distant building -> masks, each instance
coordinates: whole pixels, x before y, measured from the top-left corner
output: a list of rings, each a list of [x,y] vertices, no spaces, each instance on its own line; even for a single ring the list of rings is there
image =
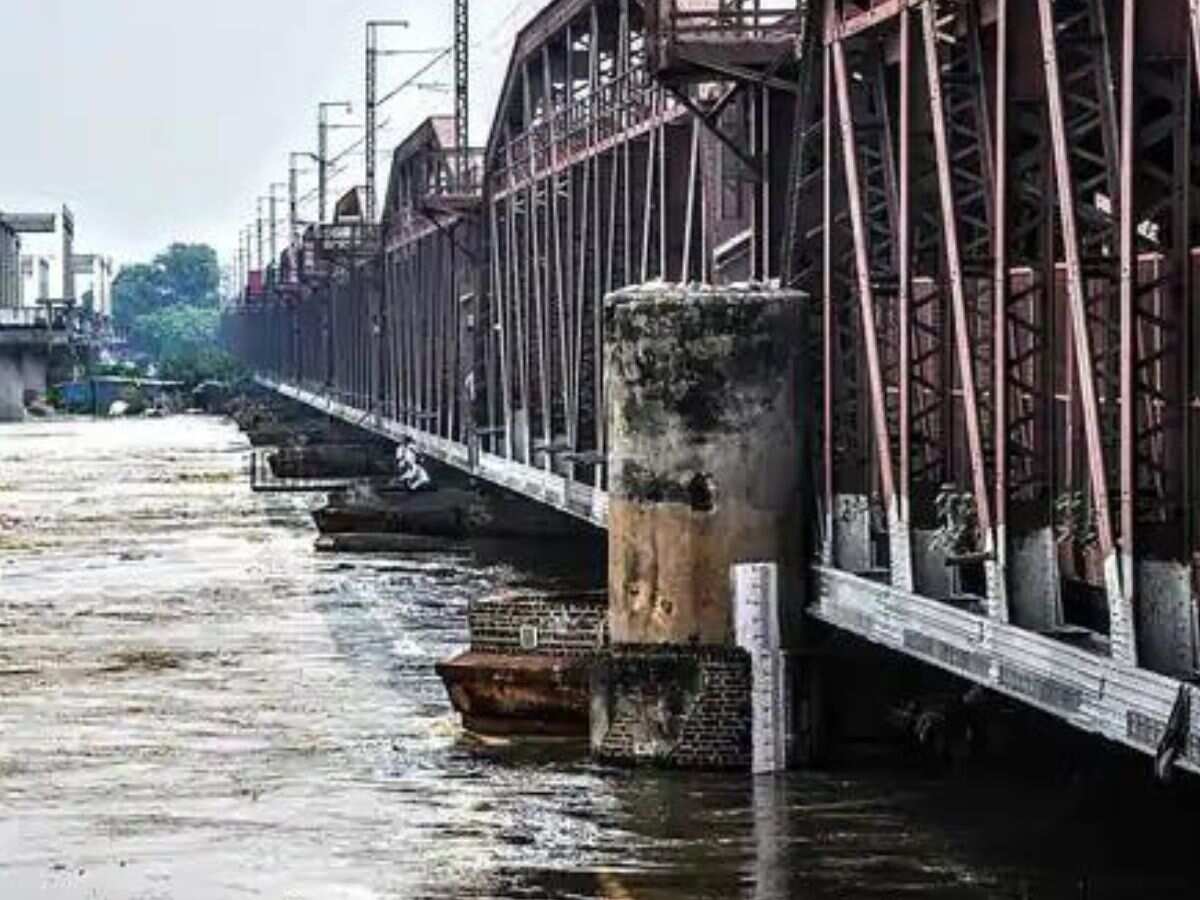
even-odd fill
[[[21,278],[20,295],[21,305],[32,305],[52,298],[50,283],[52,258],[44,255],[24,254],[21,257]]]
[[[75,277],[86,279],[86,285],[76,287],[79,302],[84,303],[85,298],[90,290],[90,311],[104,317],[112,317],[112,286],[114,274],[114,264],[111,257],[89,254],[75,254],[73,258],[73,269]]]
[[[21,306],[21,275],[20,270],[21,252],[21,242],[19,233],[0,219],[0,308]]]
[[[7,221],[19,232],[23,234],[21,264],[21,294],[19,304],[30,305],[42,300],[50,299],[70,302],[76,300],[75,277],[72,264],[75,226],[71,211],[65,205],[59,214],[7,215]]]

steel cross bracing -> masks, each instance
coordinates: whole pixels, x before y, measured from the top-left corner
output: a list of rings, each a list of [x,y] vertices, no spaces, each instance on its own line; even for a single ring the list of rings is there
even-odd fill
[[[456,103],[456,117],[429,121],[401,144],[394,158],[378,236],[335,221],[301,242],[295,283],[244,309],[231,337],[272,383],[335,403],[378,428],[396,428],[453,449],[449,456],[521,485],[554,485],[557,506],[574,497],[572,512],[595,521],[605,479],[602,392],[603,297],[615,289],[654,278],[742,280],[775,275],[783,213],[768,182],[746,173],[744,161],[712,128],[719,124],[757,159],[788,158],[792,116],[792,73],[776,26],[765,57],[739,60],[735,73],[710,72],[715,94],[687,87],[682,98],[667,91],[652,70],[645,6],[632,0],[560,0],[543,11],[520,33],[486,156],[462,145],[466,111]],[[741,18],[742,32],[758,19]]]
[[[824,4],[825,61],[814,85],[802,83],[789,198],[788,279],[821,297],[825,318],[824,463],[827,573],[848,572],[968,612],[1060,641],[1070,638],[1119,665],[1184,676],[1197,668],[1196,426],[1198,413],[1193,180],[1200,5],[1176,0],[992,0],[976,2],[845,2]],[[839,624],[865,623],[870,602],[845,619],[860,590],[839,590]],[[955,523],[934,494],[961,498]],[[1133,713],[1118,739],[1133,741]],[[825,153],[810,152],[822,134]]]
[[[1111,74],[1111,48],[1107,37],[1106,12],[1099,0],[1039,0],[1038,7],[1059,207],[1070,334],[1068,374],[1078,389],[1083,477],[1078,484],[1086,512],[1095,521],[1096,547],[1108,609],[1109,634],[1114,654],[1130,662],[1137,659],[1130,598],[1117,557],[1117,532],[1110,495],[1114,493],[1119,422],[1121,331],[1118,297],[1117,221],[1121,220],[1115,89]],[[1073,473],[1077,460],[1071,457],[1065,462]]]
[[[431,455],[598,524],[604,523],[603,298],[616,288],[652,279],[729,281],[777,277],[808,292],[820,319],[820,457],[811,465],[823,511],[814,616],[1153,753],[1183,677],[1197,669],[1200,454],[1200,305],[1195,298],[1195,108],[1200,87],[1200,5],[1184,0],[865,0],[795,4],[772,23],[744,18],[754,5],[645,4],[628,0],[556,0],[518,34],[492,132],[475,168],[484,174],[475,205],[449,210],[434,203],[452,138],[396,153],[377,261],[301,257],[302,293],[245,307],[227,325],[233,341],[273,387],[387,435],[410,434]],[[1200,721],[1180,762],[1200,767]]]

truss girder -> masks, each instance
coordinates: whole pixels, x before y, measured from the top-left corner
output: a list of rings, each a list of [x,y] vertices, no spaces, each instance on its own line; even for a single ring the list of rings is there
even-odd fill
[[[1170,616],[1195,631],[1197,536],[1197,426],[1200,416],[1194,211],[1196,104],[1200,81],[1200,4],[1186,0],[1038,0],[1030,3],[929,0],[914,3],[824,4],[824,67],[811,66],[813,84],[802,84],[792,170],[791,282],[823,293],[825,372],[825,504],[849,492],[896,511],[882,545],[908,551],[912,569],[892,565],[886,577],[898,587],[915,572],[928,583],[930,562],[910,539],[946,527],[933,496],[949,490],[970,498],[969,542],[951,566],[982,566],[980,607],[995,620],[1036,621],[1039,629],[1081,624],[1121,663],[1171,668],[1153,631],[1162,596],[1141,597],[1168,564],[1191,572]],[[1104,609],[1103,619],[1086,623],[1072,605],[1083,595]],[[821,208],[820,221],[804,221],[803,201]],[[826,561],[838,565],[836,542],[826,537]],[[824,134],[824,159],[812,151]],[[1031,552],[1044,559],[1033,572]]]

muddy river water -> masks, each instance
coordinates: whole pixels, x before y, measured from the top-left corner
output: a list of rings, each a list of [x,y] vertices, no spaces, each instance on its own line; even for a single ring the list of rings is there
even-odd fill
[[[1200,897],[1187,850],[1143,837],[1153,823],[1130,823],[1093,789],[1005,783],[994,777],[916,774],[879,766],[771,779],[609,770],[591,763],[579,748],[483,744],[462,733],[432,666],[466,644],[465,609],[470,598],[503,585],[549,578],[543,570],[494,552],[474,556],[338,557],[315,554],[306,496],[251,494],[244,476],[246,443],[230,423],[214,418],[180,417],[164,420],[38,422],[0,426],[0,900],[32,898],[310,898],[314,900],[406,898],[1163,897]]]

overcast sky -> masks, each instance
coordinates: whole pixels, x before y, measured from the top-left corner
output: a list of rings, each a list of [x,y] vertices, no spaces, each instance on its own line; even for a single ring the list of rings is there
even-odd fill
[[[364,82],[364,23],[371,18],[408,18],[411,28],[387,32],[385,47],[442,48],[452,44],[451,0],[0,0],[0,84],[5,85],[0,124],[0,211],[49,211],[66,203],[76,215],[76,251],[112,254],[119,263],[148,259],[172,241],[202,241],[216,245],[226,264],[236,247],[238,228],[253,221],[255,200],[272,181],[287,182],[287,151],[315,150],[317,101],[353,100],[353,121],[362,121]],[[472,144],[483,142],[516,30],[542,5],[543,0],[472,0]],[[391,147],[427,114],[453,112],[452,94],[422,90],[402,93],[379,113],[392,124],[380,140],[381,148]],[[383,62],[381,93],[404,80],[420,63],[421,57],[394,57]],[[359,154],[336,188],[362,182],[363,157]],[[449,85],[453,70],[448,60],[427,77]],[[354,141],[362,132],[332,132],[332,149]],[[301,193],[315,185],[315,173],[301,176]],[[386,185],[387,156],[378,169],[381,193]]]

